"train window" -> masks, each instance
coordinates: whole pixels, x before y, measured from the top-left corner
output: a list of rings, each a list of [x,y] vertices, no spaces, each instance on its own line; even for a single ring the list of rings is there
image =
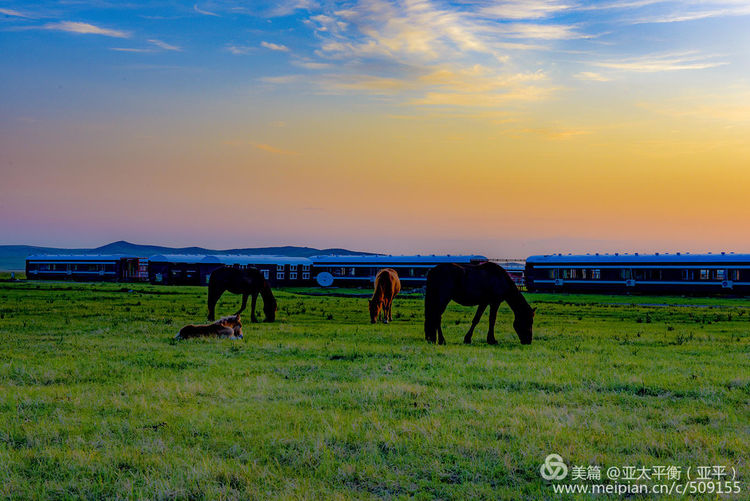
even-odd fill
[[[290,271],[296,271],[297,269],[297,265],[290,265]]]
[[[591,276],[591,278],[597,280],[601,278],[601,270],[599,269],[592,269]]]
[[[350,268],[349,275],[351,276],[355,276],[355,268]]]
[[[283,272],[284,270],[284,265],[282,264],[278,264],[277,267],[277,272]]]
[[[732,270],[730,275],[732,280],[737,281],[741,280],[740,279],[740,270],[736,269],[737,270]]]
[[[297,278],[297,273],[295,272],[290,272],[289,276],[290,278],[290,280],[296,280]]]
[[[309,280],[310,278],[310,273],[308,272],[303,272],[302,275],[303,280]]]
[[[716,279],[719,280],[725,280],[726,276],[726,270],[722,269],[717,269],[715,273],[716,273]]]
[[[283,271],[281,272],[277,272],[276,278],[278,279],[276,280],[284,280],[285,275]]]
[[[706,280],[710,279],[710,270],[706,269],[701,269],[700,272],[700,280]]]
[[[571,269],[570,272],[570,277],[571,279],[575,279],[577,278],[576,269]]]
[[[584,267],[584,269],[581,269],[581,277],[582,279],[586,279],[587,277],[587,271]]]
[[[694,279],[694,273],[692,270],[684,269],[686,270],[682,270],[682,279],[686,281],[690,281]]]
[[[632,279],[632,270],[630,269],[622,269],[621,272],[621,278],[625,280],[629,280]]]
[[[264,278],[267,279],[269,278],[269,270],[267,269],[263,269],[262,272]]]
[[[303,271],[309,271],[310,269],[310,265],[303,265]]]
[[[409,271],[409,275],[410,277],[414,277],[415,276],[415,272],[414,268],[410,268]]]

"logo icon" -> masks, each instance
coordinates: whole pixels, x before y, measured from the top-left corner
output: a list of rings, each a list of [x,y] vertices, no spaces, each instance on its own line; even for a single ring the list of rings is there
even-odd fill
[[[562,480],[568,475],[568,468],[560,455],[556,454],[549,454],[545,459],[545,463],[541,465],[540,472],[541,476],[546,480]]]

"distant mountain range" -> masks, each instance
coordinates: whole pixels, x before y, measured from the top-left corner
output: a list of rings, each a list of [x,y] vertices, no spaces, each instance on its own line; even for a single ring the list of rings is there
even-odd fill
[[[95,248],[80,248],[76,249],[45,247],[22,245],[0,245],[0,270],[23,270],[25,266],[25,259],[30,254],[130,254],[146,258],[158,254],[218,254],[255,255],[260,254],[299,257],[307,257],[315,255],[369,255],[373,253],[354,251],[338,248],[319,249],[308,247],[291,246],[271,247],[245,248],[221,250],[208,249],[200,247],[173,247],[135,244],[125,241],[118,241]]]

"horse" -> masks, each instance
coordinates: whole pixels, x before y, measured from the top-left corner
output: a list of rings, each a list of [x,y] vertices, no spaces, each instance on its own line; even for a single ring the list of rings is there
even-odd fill
[[[373,295],[369,302],[369,308],[371,323],[376,323],[382,307],[384,317],[383,322],[386,324],[392,320],[392,302],[401,289],[400,281],[397,273],[394,269],[386,268],[379,271],[375,280],[375,286]]]
[[[429,271],[427,277],[425,301],[425,339],[433,344],[436,340],[436,330],[438,335],[437,341],[440,345],[445,343],[441,327],[441,317],[451,299],[464,306],[478,306],[470,328],[464,338],[464,344],[470,344],[473,332],[486,308],[490,306],[489,325],[487,343],[492,345],[497,344],[494,334],[494,327],[497,311],[501,302],[506,301],[516,316],[513,325],[521,344],[531,344],[533,320],[536,308],[530,306],[518,289],[512,279],[502,267],[494,263],[486,262],[478,264],[457,264],[445,263],[437,265]]]
[[[212,324],[204,325],[195,325],[191,324],[185,326],[180,330],[175,339],[180,340],[199,337],[214,337],[234,339],[243,339],[242,327],[240,315],[235,315],[222,318]]]
[[[235,294],[242,294],[242,303],[240,308],[234,315],[238,315],[246,309],[248,296],[252,296],[251,311],[251,322],[258,322],[255,311],[258,293],[263,297],[263,308],[266,322],[275,322],[275,313],[277,309],[277,303],[268,282],[259,269],[254,268],[240,269],[226,266],[211,272],[208,288],[208,319],[213,321],[215,316],[215,305],[225,290]]]

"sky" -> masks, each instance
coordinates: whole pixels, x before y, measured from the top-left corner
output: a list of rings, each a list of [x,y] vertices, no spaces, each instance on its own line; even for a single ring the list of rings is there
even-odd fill
[[[0,243],[86,247],[123,239],[139,243],[220,248],[290,245],[345,248],[392,253],[475,253],[493,257],[518,257],[551,252],[591,252],[750,251],[750,4],[745,0],[455,0],[322,0],[155,2],[91,0],[0,2]]]

